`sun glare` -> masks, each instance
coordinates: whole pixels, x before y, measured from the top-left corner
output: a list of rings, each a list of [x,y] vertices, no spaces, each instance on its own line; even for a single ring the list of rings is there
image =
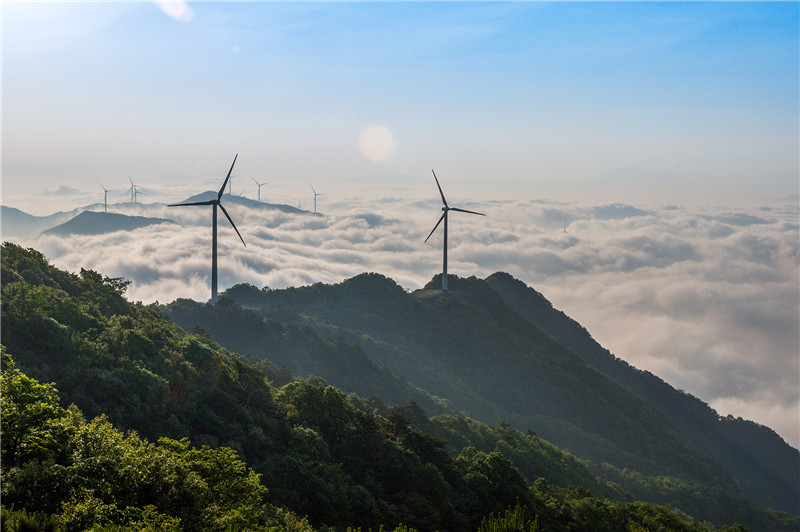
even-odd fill
[[[386,127],[379,125],[369,125],[362,130],[358,137],[358,146],[365,157],[373,161],[381,161],[390,157],[394,149],[394,141],[390,132]]]
[[[187,23],[193,19],[194,13],[188,2],[181,0],[153,0],[163,12],[178,22]]]

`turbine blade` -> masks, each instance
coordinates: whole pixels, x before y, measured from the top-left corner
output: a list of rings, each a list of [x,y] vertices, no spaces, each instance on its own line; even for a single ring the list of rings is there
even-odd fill
[[[197,202],[186,203],[176,204],[171,204],[167,205],[170,207],[177,206],[187,206],[208,205],[212,205],[217,202],[213,200],[209,200],[211,201]]]
[[[439,190],[441,197],[446,208],[448,205],[444,195],[434,171],[432,168],[432,172],[436,181],[437,186]]]
[[[238,154],[235,156],[232,164],[224,182],[218,193],[218,201],[222,197],[225,187],[230,177],[237,158],[238,158]]]
[[[243,244],[246,248],[246,245],[243,239],[243,238],[236,227],[233,221],[222,204],[218,204],[223,213],[231,224],[234,229],[241,240]]]
[[[478,215],[485,216],[485,214],[467,210],[458,208],[450,208],[449,210],[474,214]]]
[[[259,186],[261,186],[261,184],[257,182],[254,178],[251,177],[252,180]]]
[[[445,218],[446,214],[446,212],[442,214],[442,215],[438,221],[431,232],[425,240],[426,243],[428,240],[432,235],[438,227],[443,219]]]

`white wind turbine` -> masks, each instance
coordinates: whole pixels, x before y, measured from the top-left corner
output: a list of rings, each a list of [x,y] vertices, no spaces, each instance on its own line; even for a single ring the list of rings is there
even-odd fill
[[[108,191],[102,184],[98,182],[98,183],[104,191],[104,212],[107,213],[107,195]]]
[[[137,202],[138,194],[138,187],[139,186],[134,183],[129,174],[130,190],[131,196],[131,200],[132,204]]]
[[[426,243],[442,221],[444,221],[443,232],[443,263],[442,286],[442,290],[446,291],[448,289],[447,282],[447,247],[448,211],[455,211],[484,216],[485,214],[448,206],[442,190],[434,171],[432,170],[433,175],[440,193],[443,203],[442,209],[443,213],[439,219],[431,232],[425,240]]]
[[[260,183],[253,178],[250,178],[257,184],[258,188],[258,200],[259,204],[261,202],[260,195],[260,190],[262,186],[269,184],[269,182],[261,183]]]
[[[317,196],[325,196],[325,194],[323,193],[316,193],[316,192],[313,186],[311,186],[314,196],[314,211],[316,214],[317,210]]]

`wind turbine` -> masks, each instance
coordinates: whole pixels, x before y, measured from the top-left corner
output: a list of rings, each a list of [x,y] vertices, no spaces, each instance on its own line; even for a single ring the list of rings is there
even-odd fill
[[[108,191],[103,185],[98,182],[98,183],[104,191],[104,212],[107,213],[107,195]]]
[[[130,189],[131,197],[131,201],[132,203],[136,203],[138,194],[138,190],[137,188],[138,186],[134,183],[129,174],[129,181],[131,185]]]
[[[228,194],[231,195],[232,195],[232,177],[234,176],[230,176],[231,178],[228,185]]]
[[[221,203],[221,199],[225,188],[230,178],[232,170],[238,156],[237,154],[234,159],[226,178],[221,188],[220,188],[216,199],[206,201],[176,204],[167,205],[170,207],[177,206],[188,206],[213,205],[212,230],[212,265],[211,288],[212,295],[211,299],[212,303],[216,303],[217,299],[217,206],[221,209],[223,213],[231,224],[244,245],[246,245],[242,237],[231,218],[224,207]]]
[[[448,211],[455,211],[485,216],[485,214],[448,206],[442,190],[434,171],[432,171],[444,205],[442,208],[443,214],[439,219],[431,232],[425,240],[426,243],[443,220],[444,222],[443,231],[444,235],[443,242],[443,265],[442,286],[442,290],[446,291],[448,289],[447,284],[447,231]]]
[[[315,214],[317,211],[317,207],[316,202],[317,196],[323,196],[326,194],[322,193],[316,193],[312,185],[311,187],[314,194],[314,210]]]
[[[250,178],[257,184],[258,188],[258,200],[259,204],[261,202],[260,195],[260,190],[261,186],[268,184],[270,182],[260,183],[253,178]]]

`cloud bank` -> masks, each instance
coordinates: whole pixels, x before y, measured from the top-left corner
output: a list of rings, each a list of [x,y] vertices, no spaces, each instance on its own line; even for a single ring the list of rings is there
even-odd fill
[[[486,218],[451,213],[449,227],[449,273],[485,277],[496,271],[506,271],[543,293],[552,303],[585,326],[600,343],[619,357],[710,403],[719,413],[745,417],[770,426],[796,448],[800,443],[800,386],[798,286],[798,205],[794,201],[747,209],[652,207],[617,204],[596,205],[542,201],[457,202],[459,207],[487,213]],[[245,248],[222,215],[219,220],[219,277],[221,289],[245,282],[261,287],[281,288],[318,282],[333,283],[369,270],[387,275],[409,290],[419,288],[441,269],[441,226],[427,243],[422,243],[441,213],[437,197],[425,201],[386,199],[378,203],[352,199],[325,202],[326,216],[268,211],[230,203],[225,204],[247,243]],[[75,272],[84,267],[133,281],[127,293],[132,300],[168,302],[180,297],[204,301],[210,297],[210,207],[171,209],[157,203],[149,206],[128,204],[112,207],[110,211],[173,219],[183,227],[157,226],[96,236],[40,237],[20,243],[40,250],[58,266]]]

